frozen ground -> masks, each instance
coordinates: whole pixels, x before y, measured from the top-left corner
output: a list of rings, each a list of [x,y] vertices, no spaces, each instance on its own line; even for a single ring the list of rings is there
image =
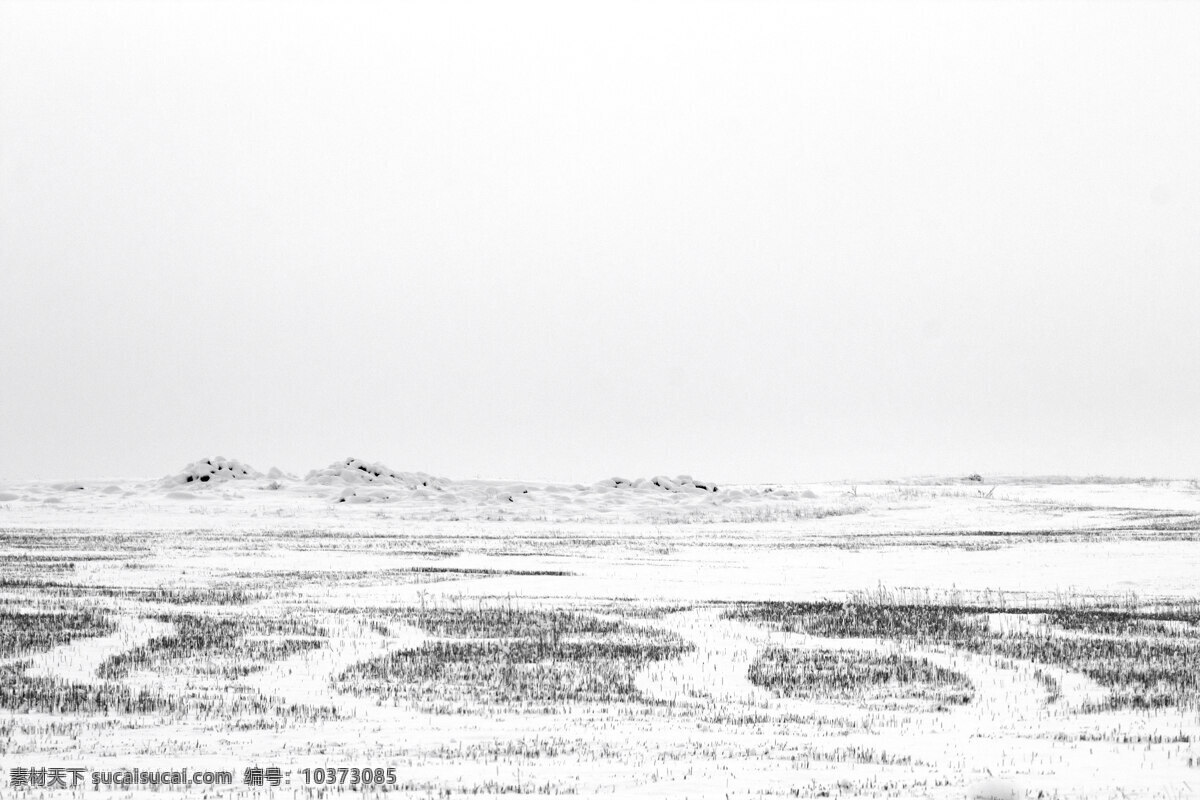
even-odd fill
[[[952,480],[725,487],[691,476],[604,480],[585,485],[452,480],[351,458],[298,477],[222,459],[203,459],[164,479],[0,484],[0,796],[13,766],[230,770],[237,774],[232,789],[187,789],[210,796],[306,793],[303,767],[394,767],[397,787],[416,797],[525,793],[655,797],[1190,797],[1200,795],[1200,687],[1193,655],[1200,652],[1200,487],[1189,481]],[[292,783],[275,789],[242,786],[242,769],[280,766]],[[947,681],[969,688],[967,702],[946,700]],[[890,679],[854,682],[878,669],[894,670]]]

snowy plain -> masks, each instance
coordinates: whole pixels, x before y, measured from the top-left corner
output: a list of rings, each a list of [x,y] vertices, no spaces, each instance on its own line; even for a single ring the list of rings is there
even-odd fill
[[[236,785],[207,796],[307,796],[300,768],[394,767],[402,797],[479,796],[526,793],[616,797],[1191,797],[1200,794],[1200,697],[1193,658],[1200,650],[1200,488],[1195,481],[989,477],[728,487],[688,476],[603,479],[591,484],[453,480],[349,458],[300,476],[223,459],[202,459],[167,477],[0,484],[0,614],[9,642],[0,646],[0,792],[13,765],[229,769]],[[251,765],[282,767],[291,783],[276,789],[242,786],[241,771]]]

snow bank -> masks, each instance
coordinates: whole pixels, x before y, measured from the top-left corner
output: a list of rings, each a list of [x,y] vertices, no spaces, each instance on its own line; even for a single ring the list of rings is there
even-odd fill
[[[203,459],[189,464],[178,474],[165,477],[160,481],[160,486],[167,487],[191,484],[217,483],[233,480],[253,479],[262,477],[261,473],[238,461],[219,456],[211,459]]]
[[[373,463],[354,458],[347,458],[322,469],[310,471],[305,478],[305,483],[332,486],[357,486],[367,484],[400,487],[412,490],[424,488],[441,489],[449,483],[446,479],[419,472],[398,472],[380,463]]]
[[[650,495],[666,493],[678,495],[702,495],[718,493],[719,487],[715,482],[695,479],[689,475],[681,475],[674,478],[660,476],[632,480],[619,477],[615,477],[601,481],[589,487],[590,492],[603,495],[617,490],[635,492]],[[743,486],[724,490],[712,500],[740,500],[758,498],[776,501],[790,501],[816,499],[818,495],[807,490],[801,492],[777,486],[759,487]]]
[[[719,491],[717,485],[709,481],[698,481],[688,475],[681,475],[675,478],[671,478],[664,476],[657,476],[649,479],[641,478],[634,480],[616,477],[601,481],[594,485],[594,489],[636,489],[654,491],[665,491],[679,493],[706,493]]]

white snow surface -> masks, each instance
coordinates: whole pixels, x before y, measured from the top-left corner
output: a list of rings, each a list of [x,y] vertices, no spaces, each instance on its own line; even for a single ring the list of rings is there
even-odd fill
[[[1142,603],[1195,602],[1200,571],[1200,483],[1188,480],[922,480],[738,486],[677,478],[588,484],[423,478],[348,458],[304,480],[283,472],[189,483],[121,479],[0,482],[0,565],[6,570],[9,607],[56,608],[71,601],[71,587],[87,587],[119,627],[107,636],[77,640],[33,657],[25,677],[98,685],[97,665],[165,633],[177,613],[226,618],[308,619],[323,629],[324,647],[270,662],[243,677],[200,676],[189,663],[132,674],[123,685],[182,693],[227,686],[229,696],[278,695],[283,703],[335,707],[338,719],[210,719],[204,716],[27,714],[0,710],[0,744],[6,765],[221,769],[258,765],[396,767],[404,779],[456,796],[499,796],[513,785],[590,797],[858,797],[1185,798],[1200,786],[1200,716],[1192,709],[1090,711],[1108,692],[1083,673],[1029,662],[875,639],[833,640],[724,618],[726,602],[844,599],[888,587],[898,600],[928,598],[1003,606],[989,621],[995,630],[1029,631],[1045,622],[1021,610],[1061,598],[1083,604],[1135,596]],[[444,715],[334,690],[331,683],[350,666],[438,638],[383,615],[391,607],[609,609],[618,616],[635,606],[664,608],[641,623],[675,633],[694,646],[687,654],[642,667],[634,685],[659,705],[521,713],[480,708]],[[780,698],[748,682],[748,665],[769,646],[909,653],[969,676],[976,700],[952,709]],[[207,605],[138,598],[146,590],[230,587],[248,591],[245,604]],[[232,795],[267,797],[238,783]],[[143,788],[120,797],[162,797]]]

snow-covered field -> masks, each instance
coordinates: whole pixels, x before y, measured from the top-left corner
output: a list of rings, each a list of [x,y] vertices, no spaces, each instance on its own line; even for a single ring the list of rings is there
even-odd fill
[[[317,768],[392,768],[388,785],[418,797],[528,793],[618,797],[1200,797],[1200,489],[1195,482],[994,478],[729,487],[687,476],[607,479],[584,485],[452,480],[349,458],[301,476],[208,458],[163,479],[6,483],[0,491],[0,794],[6,794],[12,766],[230,770],[233,787],[175,790],[222,796],[305,792]],[[242,771],[251,766],[282,768],[280,788],[246,787]]]

